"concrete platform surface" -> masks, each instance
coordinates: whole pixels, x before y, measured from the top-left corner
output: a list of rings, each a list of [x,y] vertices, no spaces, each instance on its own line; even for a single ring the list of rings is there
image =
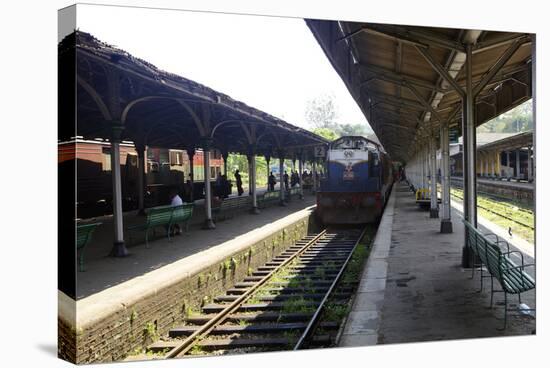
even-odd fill
[[[232,218],[217,223],[215,230],[203,230],[201,221],[196,221],[191,224],[188,232],[172,237],[171,242],[165,237],[159,237],[163,229],[158,229],[156,240],[149,241],[149,249],[142,243],[129,247],[130,256],[122,258],[115,258],[107,256],[112,246],[112,224],[107,223],[101,226],[103,231],[87,246],[85,252],[85,272],[77,272],[77,300],[84,298],[127,281],[134,279],[154,270],[236,238],[243,235],[264,227],[295,212],[313,205],[315,201],[315,196],[306,193],[303,200],[295,199],[289,202],[288,207],[282,207],[276,204],[261,210],[260,214],[254,216],[245,210]],[[136,214],[126,214],[129,223],[140,221],[144,222],[144,217],[137,218]]]
[[[440,234],[440,219],[429,219],[429,212],[421,210],[414,202],[414,196],[405,185],[397,184],[394,188],[375,239],[374,247],[364,270],[357,295],[340,341],[340,346],[361,346],[383,344],[531,334],[535,329],[535,320],[532,316],[513,311],[508,313],[508,328],[502,332],[497,329],[503,326],[503,293],[496,293],[494,307],[489,309],[490,293],[490,280],[485,278],[483,291],[479,293],[480,285],[479,271],[471,280],[471,270],[461,268],[461,258],[464,239],[464,228],[460,221],[460,214],[454,209],[452,215],[454,232],[450,234]],[[522,294],[522,302],[535,309],[535,291]],[[509,295],[509,307],[518,308],[518,297]]]

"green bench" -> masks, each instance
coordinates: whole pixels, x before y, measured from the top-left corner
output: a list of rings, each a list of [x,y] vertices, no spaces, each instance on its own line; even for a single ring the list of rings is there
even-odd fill
[[[76,242],[77,254],[80,250],[80,255],[78,256],[79,262],[79,272],[84,272],[84,248],[91,240],[92,235],[96,227],[102,223],[92,223],[88,224],[77,225],[76,228],[77,229]]]
[[[252,208],[252,196],[242,196],[240,197],[235,197],[227,198],[222,201],[218,207],[213,207],[212,212],[215,216],[215,221],[232,217],[236,214],[235,213],[244,208]]]
[[[272,191],[268,192],[265,192],[257,197],[258,205],[261,208],[265,208],[269,203],[278,202],[279,200],[279,191]]]
[[[467,243],[474,261],[478,259],[481,264],[481,288],[483,288],[483,265],[485,265],[491,279],[491,299],[490,306],[493,307],[493,294],[496,292],[504,292],[504,327],[501,329],[506,329],[508,308],[507,303],[507,294],[517,294],[520,305],[521,303],[521,293],[528,291],[535,288],[535,281],[525,270],[525,268],[534,266],[534,264],[524,264],[523,254],[518,251],[510,251],[509,244],[505,241],[501,240],[494,234],[483,234],[478,229],[473,227],[469,222],[463,220],[467,233]],[[498,281],[503,290],[495,290],[493,283],[494,278]],[[518,254],[520,265],[513,261],[510,256],[512,254]],[[474,275],[475,267],[472,267],[472,278]],[[503,249],[502,243],[506,247]]]
[[[174,225],[181,223],[185,223],[186,231],[188,230],[188,223],[192,216],[194,205],[192,204],[185,204],[178,206],[164,206],[154,207],[147,210],[147,218],[145,224],[140,224],[128,227],[127,230],[132,231],[136,231],[145,230],[145,242],[147,249],[148,247],[149,230],[153,229],[153,235],[155,235],[155,228],[161,226],[165,228],[168,239],[170,240],[170,233]]]
[[[298,187],[292,187],[294,188],[290,188],[286,193],[286,198],[289,200],[291,200],[293,196],[299,196],[300,194],[300,188]]]

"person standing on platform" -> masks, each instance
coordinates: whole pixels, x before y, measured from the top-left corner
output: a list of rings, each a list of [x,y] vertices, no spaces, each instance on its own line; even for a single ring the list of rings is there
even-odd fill
[[[285,190],[288,191],[289,189],[289,177],[286,171],[284,171],[283,179],[284,181]]]
[[[242,179],[238,169],[236,170],[234,175],[235,177],[238,194],[240,196],[242,195],[244,191],[242,187]]]
[[[230,194],[230,185],[227,179],[226,175],[222,175],[221,178],[222,192],[222,196],[223,198],[227,198]]]
[[[275,176],[274,176],[272,171],[271,170],[268,180],[268,191],[274,191],[275,186],[276,182]]]

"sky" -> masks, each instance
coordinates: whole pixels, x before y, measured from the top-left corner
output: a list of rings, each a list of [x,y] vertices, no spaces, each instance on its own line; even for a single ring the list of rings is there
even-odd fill
[[[77,28],[151,63],[161,69],[195,81],[300,127],[309,128],[305,120],[305,110],[307,101],[322,95],[333,95],[337,109],[337,123],[369,124],[308,28],[303,19],[164,10],[107,6],[77,5]]]

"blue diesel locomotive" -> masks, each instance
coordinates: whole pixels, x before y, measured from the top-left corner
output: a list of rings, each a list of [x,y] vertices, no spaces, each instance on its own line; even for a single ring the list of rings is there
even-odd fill
[[[326,159],[327,164],[325,176],[320,180],[320,189],[317,193],[317,215],[323,224],[359,224],[375,222],[381,216],[384,205],[390,191],[393,178],[391,161],[380,145],[366,138],[359,136],[344,136],[330,143]]]

